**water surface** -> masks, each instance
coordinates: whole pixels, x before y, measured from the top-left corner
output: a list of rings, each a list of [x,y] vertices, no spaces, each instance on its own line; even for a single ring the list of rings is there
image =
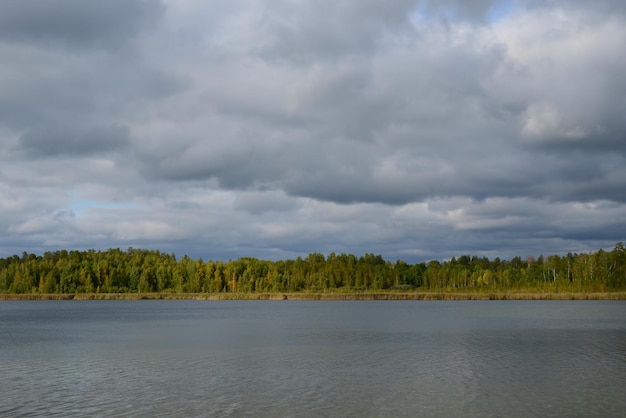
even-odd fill
[[[287,417],[544,416],[626,416],[626,303],[622,301],[154,301],[0,301],[0,416],[160,416]]]

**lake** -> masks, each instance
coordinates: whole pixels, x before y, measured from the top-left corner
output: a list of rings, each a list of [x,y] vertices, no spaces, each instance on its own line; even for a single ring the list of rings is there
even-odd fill
[[[626,301],[150,301],[0,301],[0,416],[86,416],[309,417],[431,417],[626,416]]]

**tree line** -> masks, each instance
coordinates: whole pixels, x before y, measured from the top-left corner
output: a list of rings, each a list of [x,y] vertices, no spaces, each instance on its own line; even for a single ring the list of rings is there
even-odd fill
[[[76,251],[61,250],[40,255],[25,253],[6,258],[0,258],[0,293],[79,293],[170,292],[174,293],[259,292],[349,292],[384,291],[456,291],[605,292],[626,290],[626,249],[620,241],[611,252],[602,250],[591,253],[543,256],[522,258],[516,257],[510,260],[464,255],[443,262],[435,260],[413,264],[400,260],[393,262],[385,260],[382,256],[368,253],[360,257],[350,254],[329,254],[311,253],[306,258],[299,257],[294,260],[268,261],[249,257],[226,261],[212,261],[194,260],[185,255],[181,258],[155,250],[135,249],[120,249]]]

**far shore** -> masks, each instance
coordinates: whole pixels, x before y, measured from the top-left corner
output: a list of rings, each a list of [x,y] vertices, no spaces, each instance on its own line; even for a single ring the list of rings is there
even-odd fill
[[[567,292],[551,293],[517,292],[470,293],[442,292],[408,292],[404,293],[388,292],[364,292],[362,293],[90,293],[68,294],[0,294],[0,300],[329,300],[470,300],[626,300],[626,292]]]

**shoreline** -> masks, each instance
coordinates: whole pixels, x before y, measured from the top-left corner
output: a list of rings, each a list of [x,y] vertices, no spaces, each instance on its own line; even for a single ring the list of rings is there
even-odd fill
[[[77,300],[324,300],[331,301],[352,300],[356,301],[363,300],[446,300],[450,301],[475,300],[626,300],[626,292],[549,292],[545,293],[521,292],[460,293],[446,292],[408,292],[404,293],[386,292],[374,292],[370,293],[92,293],[70,294],[0,294],[0,300]]]

